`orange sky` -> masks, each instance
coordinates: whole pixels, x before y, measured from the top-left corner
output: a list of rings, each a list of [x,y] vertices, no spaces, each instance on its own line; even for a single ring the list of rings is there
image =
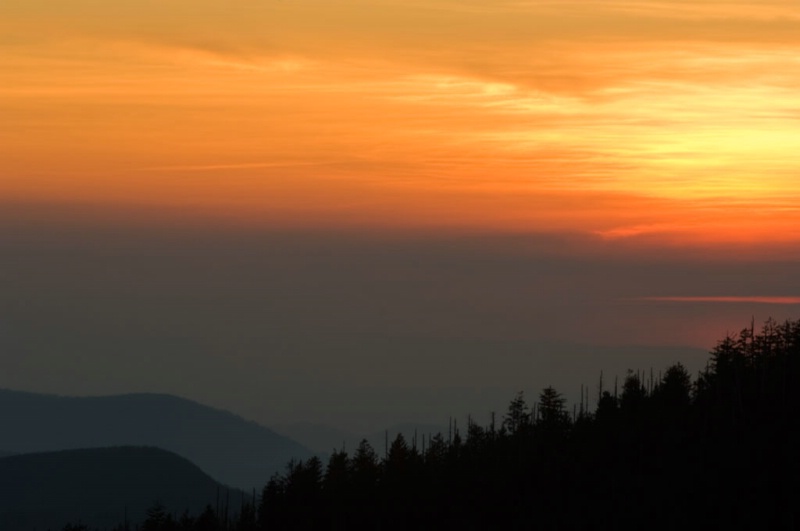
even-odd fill
[[[586,233],[601,240],[633,239],[664,244],[759,241],[795,246],[800,238],[800,14],[796,0],[738,1],[671,1],[341,0],[3,0],[0,9],[0,202],[146,206],[258,225],[305,226],[353,226]]]

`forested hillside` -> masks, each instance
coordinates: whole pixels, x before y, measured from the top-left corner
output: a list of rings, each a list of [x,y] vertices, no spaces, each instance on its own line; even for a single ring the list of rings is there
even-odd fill
[[[382,457],[365,441],[353,453],[335,452],[326,465],[316,458],[290,462],[284,473],[273,477],[264,488],[257,507],[247,506],[238,519],[219,518],[215,523],[185,520],[183,528],[170,519],[151,519],[146,530],[207,529],[247,531],[321,529],[687,529],[701,526],[711,529],[792,529],[800,523],[800,509],[796,503],[800,476],[800,392],[800,321],[779,323],[768,321],[759,332],[750,327],[717,343],[706,367],[694,380],[679,363],[658,374],[630,372],[618,384],[601,379],[593,392],[598,406],[589,412],[585,397],[572,413],[554,388],[543,389],[530,408],[522,393],[515,397],[504,414],[482,426],[471,419],[446,433],[410,441],[398,435]]]

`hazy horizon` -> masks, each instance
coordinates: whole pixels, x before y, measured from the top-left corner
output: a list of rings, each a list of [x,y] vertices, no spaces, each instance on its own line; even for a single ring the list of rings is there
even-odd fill
[[[796,269],[794,261],[698,260],[690,254],[655,258],[602,247],[580,252],[579,238],[520,234],[400,235],[329,231],[203,230],[191,227],[155,228],[107,223],[102,227],[48,218],[25,222],[5,219],[1,232],[4,282],[1,387],[72,395],[156,392],[175,394],[232,411],[266,425],[296,421],[320,423],[363,433],[400,422],[445,423],[449,415],[487,417],[492,410],[501,413],[516,392],[523,389],[532,400],[545,385],[554,385],[571,400],[577,400],[581,384],[594,389],[602,369],[608,384],[627,369],[659,372],[679,360],[694,373],[706,364],[707,352],[726,335],[771,316],[780,320],[792,317],[793,300],[762,298],[787,293]],[[742,295],[733,301],[702,296]]]
[[[266,424],[305,421],[367,431],[397,422],[441,422],[450,415],[488,416],[522,390],[532,397],[550,383],[574,401],[583,383],[594,389],[600,370],[622,377],[626,368],[658,371],[678,360],[695,372],[717,341],[755,322],[799,317],[800,187],[799,80],[800,18],[793,2],[623,0],[612,2],[399,0],[175,1],[3,0],[0,11],[0,387],[68,394],[167,392],[227,409]]]

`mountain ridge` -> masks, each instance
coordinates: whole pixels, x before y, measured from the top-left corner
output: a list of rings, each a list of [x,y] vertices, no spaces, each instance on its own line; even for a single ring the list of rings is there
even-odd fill
[[[241,491],[226,488],[187,459],[176,454],[159,448],[140,446],[122,446],[105,448],[78,449],[31,453],[0,458],[0,527],[5,531],[27,531],[31,529],[60,529],[67,523],[81,523],[92,528],[107,528],[126,520],[134,524],[144,520],[148,508],[158,501],[171,512],[180,515],[184,513],[197,514],[223,494],[225,499],[234,499],[233,507],[238,508],[246,495]]]
[[[218,409],[171,394],[135,393],[117,395],[76,397],[0,389],[0,425],[4,431],[3,452],[22,454],[74,449],[122,446],[153,446],[175,453],[190,460],[215,479],[225,484],[246,489],[261,488],[273,473],[282,469],[291,458],[309,458],[313,453],[299,443],[253,421],[247,420],[227,410]]]

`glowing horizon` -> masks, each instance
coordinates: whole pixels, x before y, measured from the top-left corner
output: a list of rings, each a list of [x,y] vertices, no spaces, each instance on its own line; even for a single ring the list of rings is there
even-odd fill
[[[350,0],[334,5],[320,1],[221,3],[209,0],[146,5],[130,0],[101,4],[87,0],[9,0],[1,6],[0,108],[6,127],[0,130],[0,202],[118,205],[151,211],[181,208],[189,217],[231,219],[255,226],[376,227],[579,233],[603,241],[628,241],[665,247],[769,244],[790,247],[800,242],[800,130],[797,126],[800,78],[800,17],[793,2],[774,0],[759,5],[722,1],[665,3],[660,1],[566,2]]]

